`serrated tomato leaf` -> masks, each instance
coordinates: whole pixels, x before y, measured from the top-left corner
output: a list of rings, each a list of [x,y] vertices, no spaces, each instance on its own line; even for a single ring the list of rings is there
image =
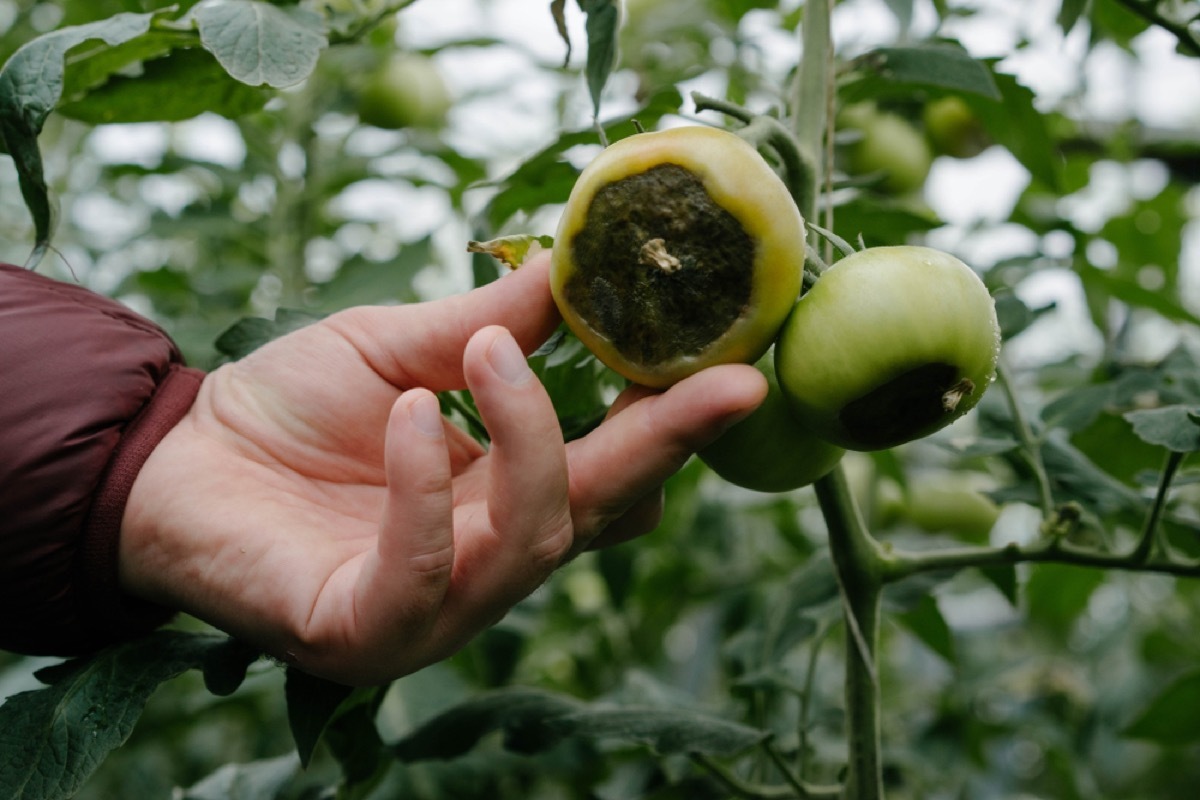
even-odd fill
[[[532,752],[557,742],[562,736],[548,727],[553,720],[583,708],[584,704],[575,698],[542,690],[514,687],[480,694],[453,707],[433,718],[393,745],[392,752],[397,759],[408,762],[435,759],[450,759],[466,753],[488,734],[498,731],[504,732],[506,745],[524,752]]]
[[[181,121],[209,111],[232,119],[261,109],[272,95],[266,90],[249,86],[230,77],[212,55],[201,48],[175,50],[165,56],[146,61],[136,75],[116,75],[75,101],[61,105],[58,110],[62,115],[93,124],[121,122]],[[182,84],[190,87],[188,91],[179,91]]]
[[[910,47],[880,47],[855,59],[855,66],[881,80],[902,87],[923,86],[976,95],[995,101],[1001,100],[1001,94],[987,66],[974,58],[961,46],[952,42],[937,42]]]
[[[314,12],[299,8],[284,9],[259,0],[225,0],[217,3],[207,2],[194,7],[190,16],[197,26],[203,46],[214,55],[230,76],[247,85],[283,88],[300,83],[311,74],[323,49],[329,45],[323,17]]]
[[[59,102],[64,88],[65,58],[72,49],[91,40],[100,40],[110,46],[119,45],[146,34],[156,13],[143,14],[125,13],[85,25],[65,27],[40,36],[19,48],[0,69],[0,143],[14,161],[23,198],[34,222],[36,243],[26,266],[35,266],[48,248],[55,224],[56,214],[45,179],[43,162],[37,140],[47,117]]]
[[[163,683],[191,669],[217,669],[223,657],[232,654],[241,659],[239,648],[231,649],[227,636],[165,630],[103,650],[89,658],[74,660],[38,674],[41,679],[53,682],[47,687],[10,696],[0,708],[0,796],[14,800],[56,800],[73,796],[112,750],[125,743],[151,694]]]
[[[1200,406],[1173,405],[1161,408],[1132,411],[1122,415],[1131,425],[1135,434],[1147,443],[1163,447],[1174,452],[1187,453],[1200,451]]]
[[[768,732],[698,712],[650,707],[597,707],[557,717],[549,722],[549,726],[565,737],[576,737],[616,744],[646,746],[659,755],[669,755],[695,753],[723,757],[733,756],[762,742],[770,736]]]

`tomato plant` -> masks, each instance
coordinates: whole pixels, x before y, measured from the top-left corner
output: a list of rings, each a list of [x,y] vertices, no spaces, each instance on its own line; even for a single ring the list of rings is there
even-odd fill
[[[654,535],[581,555],[458,655],[385,686],[349,691],[272,662],[195,619],[62,665],[0,652],[0,797],[409,798],[432,800],[799,798],[1193,798],[1200,783],[1200,724],[1190,710],[1200,686],[1200,517],[1197,513],[1200,308],[1195,300],[1200,43],[1188,3],[1147,0],[1029,4],[726,0],[629,2],[623,20],[613,0],[534,4],[516,0],[241,0],[0,2],[0,257],[122,299],[168,330],[194,365],[210,369],[312,319],[359,303],[417,303],[495,280],[498,266],[463,245],[518,234],[550,238],[564,219],[587,220],[573,197],[608,160],[605,184],[636,171],[629,151],[673,128],[705,130],[704,157],[683,166],[732,190],[705,196],[736,219],[754,248],[751,302],[714,323],[700,349],[769,308],[730,357],[753,362],[775,340],[781,386],[758,411],[667,481],[662,520]],[[557,333],[531,359],[570,440],[588,435],[626,380],[597,358],[599,335]],[[376,67],[421,55],[456,89],[423,129],[409,106],[357,110]],[[449,420],[482,437],[469,392],[440,395]],[[861,448],[829,466],[806,444],[818,432]],[[937,409],[960,371],[975,385],[950,411]],[[435,80],[385,79],[379,92],[430,88]],[[714,291],[701,291],[692,316],[715,316]],[[634,379],[666,383],[677,373],[660,363]],[[806,272],[792,332],[767,332],[794,307]],[[991,379],[995,312],[1003,347]],[[831,241],[864,252],[834,261]]]

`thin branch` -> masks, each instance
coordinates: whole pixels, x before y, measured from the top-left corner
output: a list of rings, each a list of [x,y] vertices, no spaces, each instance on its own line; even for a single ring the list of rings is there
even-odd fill
[[[1012,379],[1003,358],[997,362],[997,382],[1001,387],[1010,409],[1023,455],[1033,472],[1038,491],[1040,506],[1044,520],[1048,520],[1054,515],[1054,503],[1048,475],[1041,456],[1040,443],[1035,437],[1020,405]]]
[[[783,754],[771,739],[764,741],[762,745],[788,784],[795,791],[795,797],[801,800],[820,800],[824,798],[835,798],[840,797],[843,791],[843,787],[839,785],[817,785],[808,783],[793,771]]]
[[[808,662],[803,691],[800,701],[800,707],[798,717],[799,762],[798,768],[799,775],[802,780],[807,777],[809,744],[808,733],[811,698],[815,689],[815,683],[818,661],[822,647],[833,629],[833,625],[826,625],[814,636]]]
[[[739,131],[739,135],[756,145],[766,146],[776,153],[783,165],[785,184],[806,219],[810,218],[804,208],[813,205],[811,196],[816,166],[812,157],[801,148],[791,131],[776,118],[764,115],[758,115],[739,105],[695,92],[691,95],[697,111],[711,110],[719,112],[745,123],[745,127]]]
[[[1033,545],[1023,546],[1013,543],[1000,547],[964,547],[925,552],[894,550],[886,557],[883,578],[886,583],[892,583],[919,573],[958,570],[966,568],[1025,563],[1058,563],[1112,570],[1148,572],[1186,577],[1200,578],[1200,560],[1172,559],[1156,553],[1144,558],[1136,549],[1128,553],[1111,553],[1077,546],[1054,538]]]
[[[1158,8],[1161,4],[1160,0],[1117,0],[1120,4],[1152,24],[1170,33],[1178,40],[1180,47],[1190,55],[1200,57],[1200,40],[1193,35],[1188,25],[1174,21],[1159,13]]]
[[[1184,453],[1169,451],[1167,459],[1160,477],[1157,492],[1146,521],[1137,546],[1130,555],[1130,559],[1145,562],[1156,555],[1171,561],[1168,545],[1162,536],[1160,522],[1165,506],[1168,492],[1175,475],[1184,458]]]
[[[794,800],[795,796],[793,788],[785,786],[770,786],[751,783],[742,779],[725,766],[708,755],[701,753],[693,753],[689,755],[693,762],[705,769],[733,795],[751,800],[771,800],[788,798]]]

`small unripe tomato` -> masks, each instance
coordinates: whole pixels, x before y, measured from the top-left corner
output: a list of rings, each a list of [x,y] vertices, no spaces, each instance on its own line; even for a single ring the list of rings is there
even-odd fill
[[[360,120],[366,124],[390,130],[409,128],[436,128],[442,125],[451,106],[450,94],[442,77],[433,61],[423,56],[406,53],[397,53],[392,55],[377,69],[368,76],[358,92],[357,107]]]
[[[975,406],[994,378],[1001,343],[994,302],[980,278],[958,258],[929,247],[898,246],[870,248],[847,256],[824,272],[814,286],[800,299],[784,327],[776,347],[776,366],[780,387],[800,419],[818,435],[846,449],[869,451],[889,448],[928,435],[953,422]]]
[[[953,533],[963,540],[979,543],[986,541],[1001,512],[997,504],[977,488],[941,475],[937,480],[926,479],[915,481],[909,485],[906,506],[906,517],[924,531]]]
[[[885,525],[901,521],[907,522],[928,533],[946,533],[967,542],[982,543],[986,541],[1000,514],[1000,508],[982,489],[978,476],[956,472],[940,472],[931,474],[922,473],[913,476],[904,490],[895,489],[881,509],[881,520]]]
[[[555,238],[550,279],[552,294],[567,325],[602,362],[633,382],[663,388],[705,367],[721,363],[754,363],[770,346],[799,293],[805,254],[805,232],[800,213],[780,178],[754,148],[733,133],[701,125],[633,135],[606,147],[582,172],[568,199]]]
[[[989,145],[989,136],[977,116],[961,98],[954,96],[947,96],[930,101],[924,108],[922,116],[927,136],[936,152],[955,158],[965,159],[979,154]]]
[[[749,416],[734,425],[715,441],[698,453],[701,460],[722,478],[741,487],[761,492],[783,492],[809,485],[831,471],[845,454],[845,450],[820,439],[796,419],[781,392],[775,374],[773,354],[769,353],[754,364],[768,380],[768,393],[762,404]]]
[[[879,172],[884,176],[882,184],[887,191],[897,195],[902,195],[920,189],[928,176],[933,160],[933,155],[929,144],[915,125],[901,115],[888,111],[881,111],[871,104],[861,104],[844,109],[840,119],[844,126],[859,131],[859,138],[850,144],[848,152],[848,168],[853,173],[862,175]]]

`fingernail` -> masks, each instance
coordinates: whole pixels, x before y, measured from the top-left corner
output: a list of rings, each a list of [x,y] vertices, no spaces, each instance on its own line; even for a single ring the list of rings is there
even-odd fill
[[[524,355],[513,338],[507,334],[501,334],[495,338],[489,350],[487,358],[491,366],[498,376],[506,382],[514,385],[522,383],[532,374]]]
[[[430,438],[441,438],[444,432],[442,418],[439,405],[437,399],[431,395],[426,395],[419,398],[410,405],[409,412],[410,418],[419,432]]]

